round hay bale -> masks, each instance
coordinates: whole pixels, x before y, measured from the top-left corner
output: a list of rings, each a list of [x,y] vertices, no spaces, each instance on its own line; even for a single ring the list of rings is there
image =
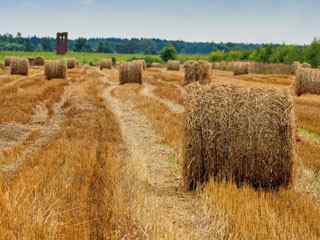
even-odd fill
[[[53,60],[55,61],[50,61],[46,62],[44,69],[45,69],[45,75],[48,80],[54,79],[64,79],[66,78],[67,68],[65,61],[61,60]]]
[[[119,68],[119,80],[120,84],[133,83],[143,84],[142,83],[142,69],[141,64],[133,62],[129,62],[131,63],[122,63]]]
[[[184,85],[190,84],[190,83],[198,81],[202,84],[205,84],[209,82],[211,77],[211,66],[209,62],[201,60],[202,61],[187,61],[184,66],[185,72]]]
[[[4,60],[4,65],[5,67],[9,67],[10,66],[12,57],[5,57]]]
[[[299,96],[306,93],[315,94],[320,95],[320,70],[318,69],[306,68],[300,67],[296,72],[295,90],[296,95]]]
[[[145,60],[141,59],[143,60],[136,60],[132,62],[135,63],[139,65],[140,65],[140,66],[144,72],[145,69],[146,71],[146,66],[147,68]]]
[[[248,72],[249,64],[245,62],[236,62],[233,67],[233,73],[235,76],[238,75],[243,75],[248,74]]]
[[[234,182],[239,186],[247,184],[259,189],[277,189],[282,186],[287,187],[291,181],[294,157],[295,127],[293,98],[289,90],[285,90],[262,88],[250,88],[242,86],[213,83],[204,87],[197,83],[192,83],[187,88],[188,95],[185,100],[186,111],[184,116],[183,163],[183,182],[186,190],[192,190],[212,179],[216,181],[229,181]]]
[[[45,63],[45,59],[44,58],[39,56],[40,57],[35,57],[33,61],[33,65],[36,66],[43,66]]]
[[[107,59],[101,60],[99,66],[100,66],[100,70],[107,69],[112,69],[112,64],[113,66],[112,61],[112,59],[110,58],[111,59]]]
[[[67,62],[67,68],[70,69],[76,68],[78,65],[78,63],[76,59],[68,59]]]
[[[173,60],[169,60],[167,63],[167,70],[170,71],[179,71],[180,69],[180,62],[178,61]]]
[[[11,58],[10,69],[10,73],[13,75],[23,75],[27,76],[29,72],[29,62],[27,58]]]

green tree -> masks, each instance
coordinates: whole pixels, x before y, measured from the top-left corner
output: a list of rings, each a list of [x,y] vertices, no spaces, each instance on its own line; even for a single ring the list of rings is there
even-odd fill
[[[305,55],[304,57],[305,61],[309,63],[314,67],[320,66],[320,39],[314,39],[310,46],[305,49]]]
[[[87,39],[83,38],[79,37],[81,38],[76,39],[75,42],[74,46],[74,50],[77,52],[85,51],[85,49],[87,46]]]
[[[216,52],[212,52],[209,57],[209,60],[212,62],[216,62],[221,61],[225,59],[225,53],[221,51],[214,51]]]
[[[107,42],[99,42],[98,46],[96,51],[99,52],[108,53],[112,53],[115,51],[112,48],[111,44]]]
[[[167,45],[161,49],[160,54],[161,59],[166,62],[169,60],[173,60],[177,58],[177,53],[176,49],[173,45],[169,44],[170,45]]]

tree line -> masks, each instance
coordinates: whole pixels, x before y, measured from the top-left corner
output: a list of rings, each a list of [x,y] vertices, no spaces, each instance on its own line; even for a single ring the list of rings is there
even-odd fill
[[[320,66],[320,39],[315,38],[311,44],[306,46],[286,45],[285,44],[277,46],[272,45],[268,45],[258,48],[254,50],[232,51],[227,52],[219,51],[214,51],[210,54],[209,58],[212,62],[219,61],[253,61],[267,63],[280,63],[291,64],[296,61],[309,63],[314,67]]]
[[[130,39],[110,38],[88,38],[90,39],[80,38],[73,40],[69,40],[69,50],[76,52],[90,52],[113,53],[126,54],[137,53],[149,55],[159,54],[162,48],[167,45],[173,45],[179,54],[208,54],[213,51],[220,51],[224,52],[240,50],[254,50],[264,45],[259,44],[235,43],[196,42],[174,41],[156,39],[134,38]],[[0,51],[54,51],[55,49],[56,42],[55,38],[49,37],[39,37],[35,36],[31,37],[23,37],[19,32],[14,36],[11,34],[0,34]]]

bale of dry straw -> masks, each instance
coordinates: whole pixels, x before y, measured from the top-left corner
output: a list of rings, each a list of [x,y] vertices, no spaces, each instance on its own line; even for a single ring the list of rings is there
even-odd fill
[[[33,61],[33,65],[36,66],[43,66],[45,63],[45,59],[43,57],[37,56],[39,57],[35,57]]]
[[[201,60],[202,61],[187,61],[184,66],[185,72],[184,85],[186,85],[190,83],[198,81],[202,84],[208,83],[210,81],[211,73],[211,69],[212,67],[209,62]]]
[[[66,78],[67,68],[65,61],[61,60],[53,60],[55,61],[50,61],[46,62],[45,67],[45,75],[48,80],[55,78],[58,79],[64,79]]]
[[[319,69],[305,68],[300,67],[296,72],[295,91],[297,96],[299,96],[305,93],[315,94],[320,95],[320,71]]]
[[[4,60],[4,65],[5,67],[9,67],[10,66],[12,57],[5,57]]]
[[[284,64],[277,64],[259,63],[251,63],[250,65],[249,63],[248,72],[251,74],[274,74],[289,75],[294,74],[294,69],[292,65]]]
[[[14,75],[23,75],[27,76],[29,72],[29,62],[27,58],[11,58],[10,69],[10,73]]]
[[[249,64],[250,63],[244,62],[236,62],[235,64],[234,62],[233,71],[234,75],[241,75],[248,74]]]
[[[99,66],[100,66],[100,70],[107,69],[112,69],[112,65],[113,65],[111,57],[110,59],[107,59],[101,60]]]
[[[141,64],[140,64],[136,62],[132,62],[128,63],[122,63],[119,68],[119,80],[120,84],[133,83],[143,84],[142,83],[142,69]]]
[[[184,132],[183,153],[184,157],[183,168],[183,177],[185,190],[193,190],[210,179],[218,181],[228,181],[235,182],[239,187],[243,184],[248,184],[256,188],[275,189],[281,186],[288,186],[291,180],[294,155],[294,140],[295,127],[293,98],[289,90],[285,90],[262,88],[250,88],[232,85],[214,83],[209,85],[202,86],[196,82],[187,86],[188,94],[185,101],[186,111],[184,117]]]
[[[76,59],[68,59],[67,62],[67,67],[68,69],[72,69],[77,67],[78,63]]]
[[[140,66],[144,72],[145,69],[146,71],[147,66],[145,60],[141,59],[138,60],[133,61],[133,63],[135,63],[139,65],[140,65]]]
[[[170,60],[167,62],[167,70],[172,71],[179,71],[180,69],[180,61]]]

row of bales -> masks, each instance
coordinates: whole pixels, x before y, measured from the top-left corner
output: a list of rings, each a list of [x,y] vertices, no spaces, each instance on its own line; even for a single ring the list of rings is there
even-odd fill
[[[29,74],[29,70],[31,66],[44,66],[44,71],[45,75],[48,80],[55,78],[66,78],[67,69],[71,69],[75,68],[79,65],[77,59],[57,60],[51,60],[47,61],[41,57],[30,58],[12,57],[6,57],[4,60],[4,66],[10,68],[10,74],[15,75],[22,75],[26,76]]]
[[[186,190],[193,190],[205,183],[210,179],[218,181],[232,181],[239,185],[248,184],[258,189],[276,189],[289,186],[291,182],[294,161],[295,127],[295,118],[292,94],[290,90],[245,87],[231,84],[224,84],[213,82],[207,84],[212,75],[212,65],[206,61],[188,61],[183,66],[185,73],[184,84],[187,90],[185,101],[183,151],[184,158],[183,165],[183,182]],[[142,75],[147,66],[142,59],[130,62],[119,64],[119,76],[120,84],[131,83],[142,83]],[[45,64],[46,76],[65,76],[67,65],[64,61],[50,61]],[[301,75],[302,83],[306,75],[309,81],[319,80],[320,72],[298,66],[296,70],[297,77]],[[176,61],[169,61],[166,68],[171,71],[177,71],[181,69],[181,64]],[[100,69],[112,69],[112,61],[106,59],[100,62]],[[315,86],[299,83],[305,89],[312,88]],[[241,63],[235,67],[241,72],[244,67]]]
[[[231,62],[221,61],[223,62],[219,62],[213,63],[212,68],[218,70],[227,71],[231,71],[235,74],[233,75],[252,74],[278,74],[289,75],[294,74],[294,68],[292,65],[282,64],[270,64],[266,63],[248,62],[237,61]]]
[[[183,151],[184,160],[183,165],[183,180],[185,189],[189,191],[194,190],[211,179],[221,182],[228,181],[233,181],[239,186],[248,184],[257,189],[270,190],[276,190],[282,187],[288,187],[292,181],[294,157],[295,131],[296,133],[293,97],[291,91],[287,90],[260,88],[252,88],[230,84],[214,83],[206,84],[211,77],[211,64],[205,61],[188,61],[183,66],[185,73],[184,83],[188,92],[185,101]],[[134,61],[121,64],[119,68],[120,74],[120,84],[129,83],[142,83],[142,73],[144,69],[142,62]],[[169,61],[166,68],[170,71],[178,71],[182,67],[178,61]]]

